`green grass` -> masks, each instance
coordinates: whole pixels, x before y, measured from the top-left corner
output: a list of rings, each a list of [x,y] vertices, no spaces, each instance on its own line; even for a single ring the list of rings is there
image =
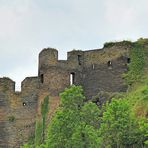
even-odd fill
[[[133,46],[133,43],[131,41],[125,40],[124,41],[114,42],[108,42],[104,43],[104,48],[109,48],[114,46],[117,45],[125,46],[125,45],[129,46]]]

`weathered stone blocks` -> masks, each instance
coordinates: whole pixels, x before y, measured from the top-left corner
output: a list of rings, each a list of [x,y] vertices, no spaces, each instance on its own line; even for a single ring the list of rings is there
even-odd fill
[[[113,46],[106,47],[102,49],[89,50],[87,51],[75,50],[68,52],[68,56],[67,60],[58,60],[58,50],[51,48],[46,48],[41,51],[39,55],[39,65],[38,76],[34,77],[28,77],[24,79],[22,83],[21,92],[15,92],[15,82],[8,78],[0,78],[0,147],[16,148],[28,140],[29,135],[34,134],[35,123],[36,117],[40,118],[40,109],[41,103],[45,96],[50,95],[49,106],[50,110],[49,115],[51,117],[59,104],[59,93],[63,91],[63,90],[70,85],[70,75],[72,75],[72,80],[75,85],[82,85],[86,98],[90,99],[101,91],[114,92],[119,92],[126,91],[127,87],[124,82],[122,75],[127,69],[127,60],[130,48],[130,46],[114,44]],[[12,117],[15,119],[10,122],[10,117]],[[110,60],[110,66],[108,63]]]

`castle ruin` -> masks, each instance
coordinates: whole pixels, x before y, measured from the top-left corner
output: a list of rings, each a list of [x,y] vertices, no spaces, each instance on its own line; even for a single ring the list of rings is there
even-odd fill
[[[39,63],[38,76],[34,77],[28,77],[23,80],[21,86],[21,92],[15,92],[15,82],[9,78],[5,77],[0,79],[0,147],[5,148],[17,148],[22,144],[27,141],[29,136],[34,133],[35,123],[36,117],[40,115],[40,105],[46,95],[50,96],[49,104],[52,111],[49,114],[51,115],[58,106],[59,102],[59,94],[68,86],[73,84],[82,86],[84,90],[84,94],[88,100],[89,99],[96,95],[99,91],[116,92],[123,92],[127,90],[127,85],[125,85],[122,74],[127,71],[127,65],[129,61],[129,51],[132,45],[117,43],[114,45],[109,47],[105,47],[101,49],[87,50],[89,51],[74,50],[67,53],[67,60],[58,60],[58,52],[56,49],[48,48],[42,50],[39,55]]]

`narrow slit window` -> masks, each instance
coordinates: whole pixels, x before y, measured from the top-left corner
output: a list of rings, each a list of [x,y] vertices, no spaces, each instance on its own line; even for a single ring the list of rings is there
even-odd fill
[[[73,85],[75,80],[75,73],[71,73],[70,76],[70,85]]]
[[[92,69],[94,70],[95,69],[95,65],[93,63],[92,65]]]
[[[41,74],[40,79],[41,79],[41,83],[44,83],[44,76],[45,75]]]
[[[81,65],[82,64],[81,61],[81,57],[82,59],[81,55],[78,55],[78,64]]]

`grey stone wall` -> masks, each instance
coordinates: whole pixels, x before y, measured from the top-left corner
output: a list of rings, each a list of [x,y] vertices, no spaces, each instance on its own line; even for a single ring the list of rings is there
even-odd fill
[[[0,147],[16,148],[28,140],[29,135],[34,132],[35,125],[35,121],[36,117],[40,118],[40,111],[41,103],[45,96],[50,95],[52,99],[49,100],[50,116],[54,113],[59,103],[59,93],[63,91],[63,90],[70,85],[70,75],[73,75],[73,81],[75,85],[82,85],[86,98],[90,99],[101,91],[114,92],[119,92],[126,91],[127,87],[124,82],[122,75],[127,69],[127,60],[129,51],[131,47],[126,45],[118,44],[107,48],[91,50],[87,51],[74,50],[68,53],[67,60],[58,60],[58,50],[51,48],[47,48],[42,50],[39,55],[39,68],[37,77],[28,77],[23,80],[22,85],[22,92],[15,92],[15,82],[8,78],[0,78]]]
[[[1,92],[0,93],[0,147],[5,148],[7,148],[8,138],[9,137],[7,132],[6,129],[6,120],[5,119],[7,115],[7,108],[8,110],[7,106],[8,102],[7,101],[7,97],[5,93]]]
[[[31,78],[30,76],[30,78],[26,78],[22,83],[22,92],[15,92],[14,90],[15,86],[13,81],[7,78],[1,78],[0,88],[0,147],[13,148],[19,148],[22,143],[27,142],[27,141],[32,132],[33,133],[34,133],[37,105],[37,101],[38,95],[37,97],[38,83],[38,77]]]

